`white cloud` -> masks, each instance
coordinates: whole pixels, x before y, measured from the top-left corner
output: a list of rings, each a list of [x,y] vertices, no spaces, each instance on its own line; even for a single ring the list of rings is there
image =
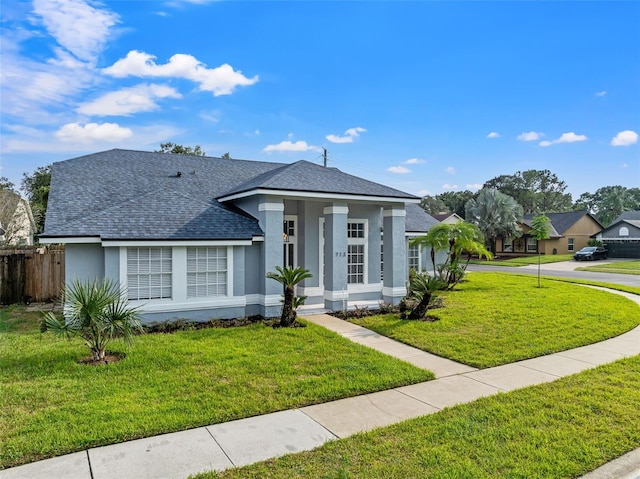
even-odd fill
[[[539,143],[540,146],[545,147],[555,144],[564,143],[570,143],[584,141],[588,139],[586,135],[579,135],[573,132],[566,132],[568,133],[563,133],[560,137],[554,140],[548,141],[543,141]]]
[[[605,96],[607,92],[603,90],[603,91],[596,92],[594,96],[601,97]]]
[[[424,196],[431,195],[431,192],[429,190],[425,189],[422,189],[417,192],[417,194],[420,196]]]
[[[445,172],[452,175],[456,173],[456,171],[455,167],[451,166],[448,166],[445,170]]]
[[[340,136],[332,134],[327,135],[326,138],[329,141],[333,143],[353,143],[354,139],[360,136],[360,133],[366,132],[367,130],[361,127],[356,127],[354,128],[350,128],[345,131],[345,136]]]
[[[394,166],[387,168],[387,171],[398,174],[406,174],[411,172],[412,171],[403,166]]]
[[[110,92],[91,102],[81,104],[77,110],[80,113],[88,115],[103,116],[126,116],[136,113],[157,110],[159,107],[155,100],[159,98],[180,98],[182,97],[175,89],[165,85],[149,84],[142,84],[128,88],[124,88],[118,91]]]
[[[517,137],[518,140],[523,141],[535,141],[546,135],[542,134],[544,133],[531,131],[529,132],[523,132],[519,135]]]
[[[215,68],[209,68],[190,54],[174,54],[166,64],[155,64],[155,56],[139,51],[131,50],[124,59],[120,59],[111,66],[101,71],[106,74],[118,78],[122,78],[130,76],[143,77],[159,77],[188,79],[198,84],[201,91],[210,91],[216,96],[232,94],[236,87],[254,85],[258,80],[258,75],[248,79],[239,71],[234,70],[228,63]]]
[[[420,164],[425,162],[424,160],[416,158],[412,158],[405,161],[404,164]]]
[[[495,138],[499,138],[501,135],[499,133],[492,131],[487,136],[487,138],[491,139]]]
[[[318,151],[322,150],[319,147],[307,144],[306,141],[299,140],[295,142],[287,141],[283,141],[278,144],[267,145],[263,150],[265,152],[295,152],[314,151]]]
[[[466,184],[466,189],[473,191],[473,190],[477,190],[482,189],[483,185],[484,184]]]
[[[610,144],[613,146],[629,146],[638,142],[638,134],[634,131],[630,130],[626,130],[620,132],[612,139]]]
[[[49,33],[61,46],[76,57],[87,62],[92,62],[103,49],[108,39],[111,28],[119,22],[119,16],[108,10],[97,8],[82,0],[33,0],[34,12],[41,17],[42,22]]]
[[[221,120],[222,114],[223,113],[219,110],[213,110],[209,111],[201,111],[199,114],[199,118],[205,121],[213,123],[217,123]]]
[[[119,126],[117,123],[104,123],[100,124],[94,123],[89,123],[83,126],[79,123],[70,123],[61,127],[55,134],[58,139],[64,142],[76,142],[89,143],[97,141],[100,142],[114,142],[123,140],[131,137],[134,133],[128,128]]]
[[[442,185],[442,189],[449,190],[454,190],[458,188],[458,185],[453,184],[453,185],[446,183]]]
[[[623,163],[621,166],[621,168],[625,169],[628,168],[629,164],[628,166],[628,163]]]

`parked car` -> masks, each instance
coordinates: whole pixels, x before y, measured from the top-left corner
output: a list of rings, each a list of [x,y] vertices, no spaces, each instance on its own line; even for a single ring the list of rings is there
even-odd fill
[[[577,261],[584,260],[588,260],[607,259],[608,253],[606,249],[602,247],[589,246],[583,248],[574,254],[574,259]]]

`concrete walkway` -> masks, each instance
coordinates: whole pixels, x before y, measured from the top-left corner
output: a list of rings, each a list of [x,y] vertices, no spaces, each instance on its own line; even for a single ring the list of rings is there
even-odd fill
[[[290,453],[312,449],[332,440],[438,411],[446,407],[475,400],[481,397],[547,382],[626,357],[640,354],[640,326],[620,336],[598,343],[546,356],[481,370],[451,361],[396,342],[366,329],[324,314],[306,317],[307,319],[354,341],[434,372],[437,379],[427,382],[301,408],[96,448],[0,471],[0,479],[16,479],[63,478],[70,479],[183,478],[196,473],[245,465]],[[640,450],[628,454],[590,473],[584,479],[626,478],[640,479]],[[631,299],[640,305],[640,297],[624,293],[618,293]]]

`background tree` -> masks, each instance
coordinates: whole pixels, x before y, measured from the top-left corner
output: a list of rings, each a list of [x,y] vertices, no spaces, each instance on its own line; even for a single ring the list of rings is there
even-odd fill
[[[517,203],[515,199],[510,196],[503,193],[496,189],[490,188],[480,190],[476,198],[469,201],[466,206],[466,215],[467,221],[478,226],[479,229],[490,242],[491,253],[495,254],[496,250],[496,240],[499,235],[505,238],[512,238],[521,236],[522,231],[518,223],[522,221],[523,213],[522,206]]]
[[[30,175],[25,172],[22,179],[21,188],[29,202],[36,226],[35,236],[37,236],[44,231],[47,206],[51,180],[51,164],[43,167],[39,167]]]
[[[15,184],[10,181],[7,177],[0,177],[0,190],[6,190],[14,193],[18,193],[18,192],[15,187]]]
[[[442,213],[449,212],[449,208],[443,201],[434,196],[427,195],[422,198],[420,205],[427,213],[432,214],[438,214]]]
[[[229,153],[230,152],[228,152],[224,153],[221,157],[221,159],[228,159],[228,160],[232,159]]]
[[[187,155],[198,156],[206,156],[206,154],[198,144],[194,147],[175,144],[171,142],[165,143],[160,143],[160,150],[156,150],[155,152],[162,153],[167,153]]]
[[[472,191],[464,190],[465,191],[447,192],[437,195],[437,198],[443,202],[448,207],[448,211],[455,213],[462,218],[465,218],[466,213],[465,208],[467,202],[475,197],[475,195]]]
[[[625,211],[633,211],[640,210],[640,188],[628,188],[618,185],[615,186],[607,186],[600,188],[594,193],[583,193],[578,199],[574,205],[574,209],[579,210],[585,209],[592,213],[604,226],[609,226],[615,218]]]
[[[307,270],[300,267],[293,268],[289,266],[283,267],[275,266],[277,273],[269,272],[266,276],[279,282],[284,286],[284,296],[280,322],[279,327],[286,327],[292,326],[296,319],[297,314],[295,308],[303,302],[305,297],[295,298],[294,287],[303,280],[312,277],[311,273]],[[301,301],[299,298],[303,298]]]
[[[572,199],[570,194],[565,192],[567,186],[565,182],[558,179],[556,175],[549,170],[527,170],[523,172],[518,171],[513,175],[501,175],[485,182],[483,189],[493,188],[515,199],[523,208],[523,214],[534,214],[571,211],[572,207]]]
[[[531,228],[531,235],[538,241],[544,240],[549,238],[549,234],[551,230],[551,223],[549,218],[544,215],[532,217]],[[540,268],[541,258],[541,253],[538,247],[538,288],[541,288]]]

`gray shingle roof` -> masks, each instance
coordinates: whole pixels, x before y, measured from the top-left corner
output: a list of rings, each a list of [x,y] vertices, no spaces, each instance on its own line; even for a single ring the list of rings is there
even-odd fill
[[[258,187],[291,190],[338,192],[352,194],[387,196],[395,198],[418,198],[411,195],[331,169],[305,162],[289,164],[203,157],[115,149],[54,163],[44,237],[92,236],[107,239],[145,239],[149,240],[170,239],[249,239],[254,235],[262,234],[257,221],[232,205],[223,204],[215,199],[231,192]]]
[[[395,198],[418,199],[416,196],[342,172],[335,168],[327,168],[302,160],[264,173],[244,183],[231,188],[220,197],[224,197],[257,189],[267,189],[324,193],[390,197]]]
[[[549,213],[545,215],[549,218],[553,229],[551,237],[560,237],[573,225],[585,215],[589,215],[598,225],[602,226],[595,218],[586,211],[575,211],[559,213]],[[523,222],[529,226],[531,226],[531,222],[532,218],[539,215],[533,214],[528,214],[523,216]]]
[[[426,233],[432,226],[436,225],[440,222],[428,214],[419,204],[407,204],[406,209],[405,228],[406,232],[417,232]]]
[[[635,221],[640,220],[640,210],[638,211],[626,211],[622,213],[611,223],[612,225],[622,220],[630,220]]]

